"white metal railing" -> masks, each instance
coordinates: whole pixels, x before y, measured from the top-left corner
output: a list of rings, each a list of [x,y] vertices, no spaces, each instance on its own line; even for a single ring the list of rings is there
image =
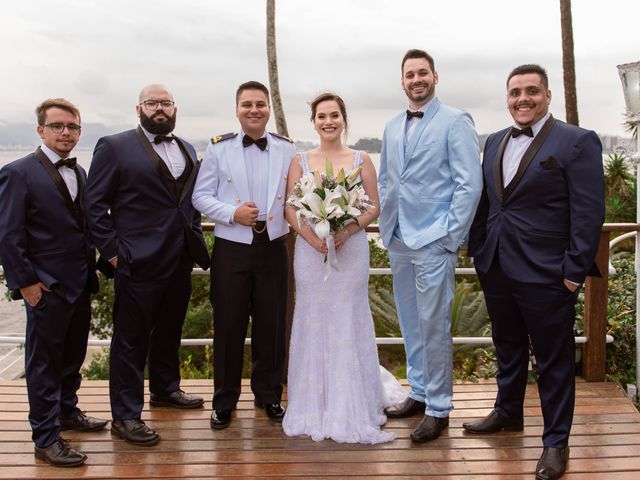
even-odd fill
[[[453,344],[493,345],[492,337],[453,337]],[[198,346],[213,345],[213,338],[204,338],[202,339],[181,339],[181,346]],[[0,344],[24,345],[25,337],[17,336],[0,336]],[[376,344],[381,345],[403,344],[403,337],[376,337]],[[110,346],[110,340],[108,339],[88,339],[88,346]],[[588,338],[584,336],[575,336],[576,344],[587,344]],[[613,343],[614,339],[611,335],[606,335],[606,343]],[[245,338],[245,345],[251,345],[251,338]]]
[[[453,337],[453,344],[489,345],[493,344],[492,337]],[[198,346],[213,345],[213,338],[207,339],[181,339],[181,346]],[[376,345],[401,345],[404,341],[403,337],[376,337]],[[24,345],[25,337],[13,336],[0,336],[0,344]],[[628,238],[634,237],[636,232],[628,232],[612,240],[609,244],[609,249],[613,248],[616,244]],[[455,275],[466,276],[476,276],[475,268],[470,268],[455,268]],[[108,339],[88,339],[88,346],[110,346],[110,340]],[[369,268],[370,275],[387,275],[391,274],[391,268]],[[587,344],[588,338],[584,336],[576,336],[575,339],[576,344]],[[208,275],[209,273],[200,268],[193,268],[192,275]],[[616,272],[613,266],[609,262],[609,274],[614,276]],[[614,339],[611,335],[606,335],[606,343],[613,343]],[[245,338],[245,345],[251,345],[251,338]],[[0,266],[0,273],[2,270],[2,266]]]

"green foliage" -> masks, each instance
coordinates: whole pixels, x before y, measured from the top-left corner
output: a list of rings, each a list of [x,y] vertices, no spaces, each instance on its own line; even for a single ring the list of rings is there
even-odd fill
[[[634,175],[629,171],[628,164],[628,158],[624,155],[614,153],[609,155],[605,167],[605,208],[606,210],[605,221],[613,223],[628,222],[634,222],[636,213],[636,185]]]
[[[107,380],[109,377],[109,349],[105,347],[101,352],[93,354],[92,359],[88,366],[80,370],[83,377],[89,380]]]
[[[636,350],[635,317],[636,311],[634,259],[631,255],[621,254],[612,259],[612,263],[617,273],[609,281],[608,322],[608,333],[614,337],[614,342],[607,345],[607,359],[606,372],[607,380],[617,381],[624,385],[635,382],[636,366]]]

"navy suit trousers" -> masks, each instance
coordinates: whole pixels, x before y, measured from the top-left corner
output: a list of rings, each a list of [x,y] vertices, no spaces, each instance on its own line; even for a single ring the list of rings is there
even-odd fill
[[[59,438],[60,430],[60,418],[68,418],[77,415],[77,392],[81,383],[80,369],[85,357],[91,317],[89,292],[85,289],[76,302],[70,304],[53,292],[43,292],[42,298],[35,308],[25,303],[27,316],[25,354],[25,367],[27,388],[30,408],[29,415],[33,441],[38,448],[46,448]]]
[[[514,418],[523,417],[523,407],[527,378],[530,340],[537,365],[538,385],[544,420],[543,443],[545,447],[562,448],[567,445],[572,423],[575,397],[575,344],[573,328],[575,319],[575,304],[578,291],[572,293],[560,281],[556,284],[537,284],[518,282],[506,276],[496,256],[491,267],[486,273],[478,272],[492,326],[492,334],[498,362],[498,393],[495,405],[496,410],[503,415]]]
[[[191,274],[193,262],[186,252],[172,276],[158,280],[139,280],[116,273],[115,282],[115,295],[113,311],[113,333],[110,352],[110,398],[113,420],[140,419],[144,404],[144,369],[148,358],[149,386],[151,393],[162,395],[171,393],[180,389],[179,350],[182,329],[191,293]]]

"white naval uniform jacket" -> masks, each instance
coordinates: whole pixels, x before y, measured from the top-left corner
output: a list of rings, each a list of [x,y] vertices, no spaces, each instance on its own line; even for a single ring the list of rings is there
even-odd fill
[[[244,150],[241,134],[227,134],[220,137],[214,137],[206,150],[196,181],[192,197],[193,206],[215,223],[215,237],[246,244],[251,244],[253,239],[252,227],[233,222],[234,211],[244,203],[252,200],[248,183],[244,158]],[[292,141],[273,133],[268,133],[269,171],[268,180],[268,198],[267,231],[271,240],[281,237],[289,232],[289,226],[284,217],[284,206],[286,199],[287,176],[290,164],[296,154],[296,148]]]

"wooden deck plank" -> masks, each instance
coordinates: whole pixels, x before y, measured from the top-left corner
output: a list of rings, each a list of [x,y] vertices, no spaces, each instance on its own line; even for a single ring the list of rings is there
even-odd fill
[[[56,469],[34,459],[27,416],[28,406],[24,382],[4,382],[0,383],[0,478],[125,478],[129,479],[176,478],[270,478],[334,479],[338,478],[397,479],[409,478],[518,479],[530,478],[541,451],[542,420],[536,386],[528,385],[525,406],[525,428],[523,432],[503,432],[493,435],[478,436],[466,434],[462,428],[462,422],[486,415],[492,409],[496,391],[495,382],[486,381],[454,385],[454,406],[450,426],[439,439],[424,445],[412,443],[408,436],[420,417],[389,420],[385,428],[399,436],[394,442],[380,445],[338,444],[332,441],[315,442],[305,437],[290,438],[285,436],[280,426],[269,421],[262,410],[254,408],[248,382],[243,381],[243,392],[231,427],[222,431],[211,431],[208,426],[210,402],[203,409],[182,411],[163,408],[146,408],[142,418],[160,432],[162,441],[154,447],[136,447],[112,436],[108,430],[90,433],[63,432],[75,447],[89,455],[88,465],[74,470]],[[640,415],[615,383],[588,383],[579,381],[577,385],[575,421],[570,442],[572,450],[567,479],[612,480],[640,477]],[[110,418],[107,382],[85,382],[79,393],[81,407],[91,415]],[[185,390],[210,398],[213,388],[209,380],[188,380],[182,383]]]

